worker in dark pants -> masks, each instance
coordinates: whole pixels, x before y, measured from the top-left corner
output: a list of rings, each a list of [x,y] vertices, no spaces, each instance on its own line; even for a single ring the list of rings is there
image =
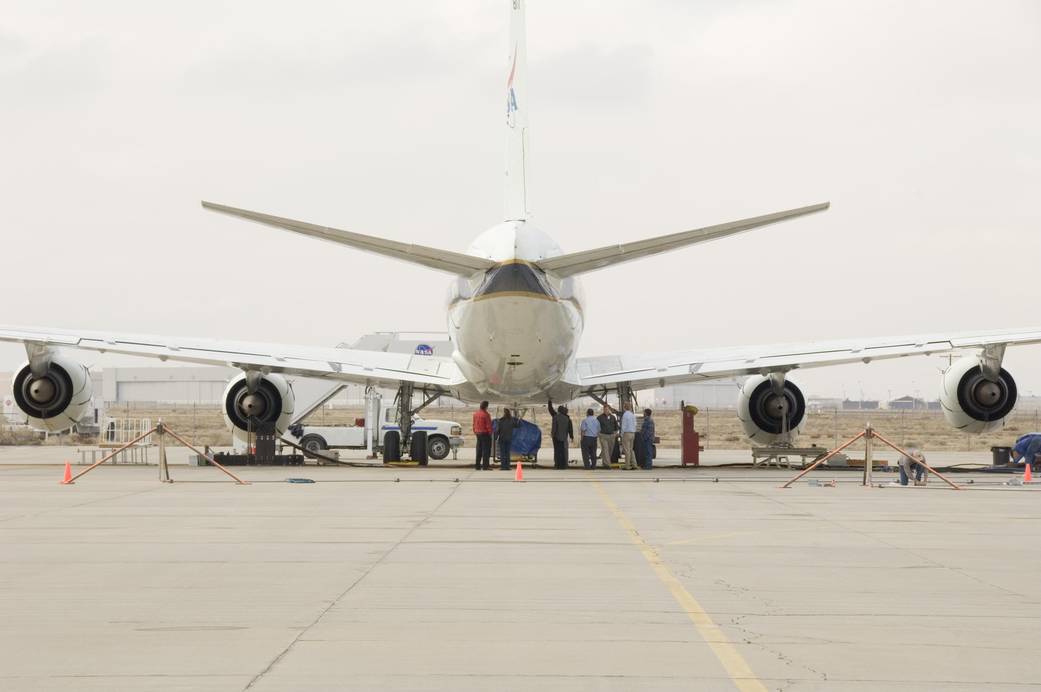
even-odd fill
[[[551,433],[554,449],[554,469],[566,469],[568,465],[568,440],[574,440],[573,425],[565,406],[561,405],[554,410],[551,399],[548,404],[548,409],[552,418]]]
[[[508,408],[505,408],[502,417],[496,422],[500,467],[501,470],[510,470],[512,437],[516,422]]]
[[[586,418],[580,424],[581,441],[580,441],[583,464],[583,467],[587,469],[595,469],[597,462],[597,444],[600,431],[600,426],[599,422],[595,416],[592,407],[587,412]]]
[[[643,468],[649,471],[653,466],[653,454],[655,434],[655,424],[652,418],[652,413],[651,409],[645,409],[641,427],[640,440],[644,453],[644,459]]]
[[[472,427],[476,438],[476,453],[475,470],[490,470],[490,462],[492,442],[492,422],[488,409],[489,401],[482,401],[479,408],[473,415]]]

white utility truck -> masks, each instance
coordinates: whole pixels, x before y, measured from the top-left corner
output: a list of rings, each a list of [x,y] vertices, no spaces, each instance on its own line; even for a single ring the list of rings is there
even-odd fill
[[[381,452],[386,433],[400,430],[397,407],[393,405],[384,405],[382,397],[376,395],[367,397],[365,418],[356,420],[356,425],[324,426],[301,423],[290,425],[283,438],[298,445],[309,452],[318,453],[330,449],[365,449],[373,456]],[[453,421],[424,419],[417,416],[413,418],[412,432],[426,431],[428,456],[435,460],[445,459],[449,453],[457,454],[458,448],[463,444],[462,427]]]

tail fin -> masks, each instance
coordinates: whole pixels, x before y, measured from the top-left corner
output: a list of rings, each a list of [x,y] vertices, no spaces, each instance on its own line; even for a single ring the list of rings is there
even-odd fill
[[[525,11],[526,0],[511,0],[510,37],[511,54],[506,85],[506,121],[505,220],[526,220],[529,216],[527,176],[528,154],[528,124],[526,92],[527,76],[527,65]]]

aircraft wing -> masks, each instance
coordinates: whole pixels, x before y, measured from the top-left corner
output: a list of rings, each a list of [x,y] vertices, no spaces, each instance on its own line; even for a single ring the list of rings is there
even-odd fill
[[[808,206],[706,227],[572,253],[541,260],[537,263],[543,270],[562,277],[585,273],[626,262],[721,238],[814,213],[827,210],[831,204],[826,202]]]
[[[396,388],[400,382],[412,382],[419,386],[448,390],[467,381],[450,358],[372,351],[202,339],[12,326],[0,326],[0,341],[15,342],[52,347],[156,358],[160,360],[233,367],[302,376],[324,378],[351,383]]]
[[[386,256],[445,272],[467,277],[473,274],[491,269],[496,263],[488,259],[442,249],[392,240],[305,222],[203,201],[202,206],[206,209],[327,241]]]
[[[568,383],[585,391],[600,391],[620,382],[631,382],[634,389],[640,389],[699,381],[798,369],[896,358],[909,356],[942,354],[959,349],[1005,344],[1041,344],[1041,329],[1030,329],[973,332],[941,335],[920,335],[751,346],[700,349],[696,350],[578,358],[571,374],[567,377]]]

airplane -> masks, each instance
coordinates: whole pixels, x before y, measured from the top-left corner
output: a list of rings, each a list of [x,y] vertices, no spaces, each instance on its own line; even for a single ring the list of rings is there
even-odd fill
[[[32,426],[55,433],[72,427],[89,405],[92,394],[88,370],[68,352],[74,350],[152,357],[160,360],[236,367],[243,372],[229,382],[224,394],[224,420],[237,439],[243,439],[259,423],[273,424],[281,434],[294,419],[295,397],[288,376],[322,377],[336,384],[396,389],[403,445],[407,450],[412,414],[443,395],[467,402],[490,400],[511,404],[571,400],[582,396],[628,403],[639,390],[721,378],[743,377],[737,413],[746,435],[757,444],[790,440],[805,423],[806,398],[788,375],[796,369],[977,349],[977,353],[954,360],[942,376],[941,403],[948,422],[958,430],[976,434],[1001,427],[1017,401],[1016,382],[1001,365],[1007,344],[1041,344],[1041,329],[985,331],[714,348],[687,347],[667,352],[641,352],[590,357],[576,353],[584,323],[583,298],[579,280],[583,274],[827,210],[827,202],[630,242],[568,253],[532,222],[529,206],[527,70],[525,12],[526,0],[510,0],[510,52],[505,90],[506,151],[504,220],[480,234],[463,253],[294,220],[203,201],[205,209],[436,270],[450,276],[447,324],[453,351],[451,356],[402,353],[0,325],[0,341],[24,343],[28,360],[14,375],[12,395]]]

